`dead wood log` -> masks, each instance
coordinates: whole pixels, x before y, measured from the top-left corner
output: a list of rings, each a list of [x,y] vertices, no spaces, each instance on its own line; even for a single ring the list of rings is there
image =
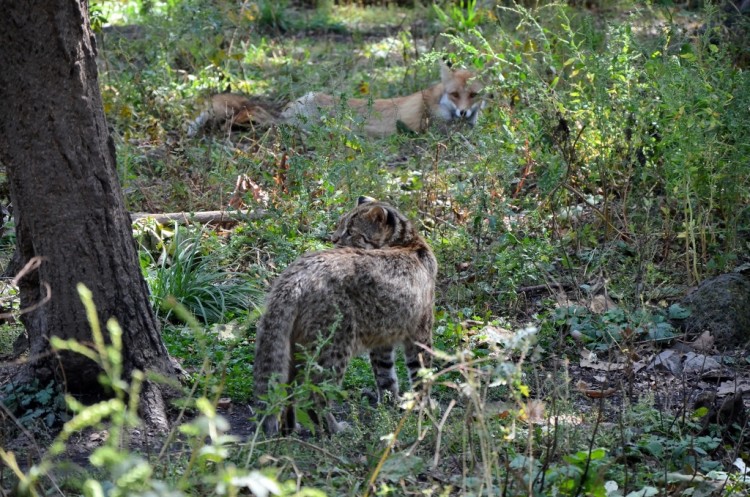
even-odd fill
[[[225,210],[194,212],[152,213],[131,213],[131,220],[134,222],[148,218],[154,219],[157,223],[164,224],[170,222],[175,222],[207,224],[220,224],[222,225],[233,224],[244,219],[257,219],[265,216],[267,212],[263,209],[256,209],[254,210],[247,209],[243,210],[233,210],[229,211]]]

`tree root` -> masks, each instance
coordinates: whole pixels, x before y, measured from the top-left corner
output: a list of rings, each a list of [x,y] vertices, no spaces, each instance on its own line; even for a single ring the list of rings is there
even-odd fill
[[[139,405],[139,413],[141,417],[146,423],[149,428],[159,432],[166,433],[169,431],[169,423],[167,413],[166,403],[164,399],[164,393],[159,385],[151,381],[145,381],[141,396],[141,401]]]

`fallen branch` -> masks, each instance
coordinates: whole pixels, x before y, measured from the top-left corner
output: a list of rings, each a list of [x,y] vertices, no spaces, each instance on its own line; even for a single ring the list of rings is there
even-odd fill
[[[45,281],[40,279],[40,284],[44,286],[46,294],[40,301],[20,310],[0,313],[0,319],[15,318],[23,314],[26,314],[33,311],[46,304],[51,298],[51,286]],[[34,256],[28,261],[19,273],[15,276],[11,282],[12,285],[17,287],[21,279],[27,274],[36,270],[46,258],[39,256]]]
[[[573,284],[553,283],[548,284],[544,284],[527,286],[521,287],[516,290],[517,293],[534,293],[548,291],[552,293],[554,289],[564,290],[569,290],[573,288]]]
[[[148,218],[153,219],[158,223],[162,224],[170,222],[182,222],[186,223],[190,222],[202,224],[232,224],[244,219],[257,219],[265,216],[268,212],[263,209],[250,210],[249,208],[244,210],[233,210],[229,211],[225,210],[214,211],[192,212],[158,213],[131,213],[131,221],[134,222]]]

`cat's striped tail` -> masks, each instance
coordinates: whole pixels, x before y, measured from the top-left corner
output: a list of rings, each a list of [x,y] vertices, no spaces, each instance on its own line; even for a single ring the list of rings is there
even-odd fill
[[[268,302],[266,311],[258,322],[256,337],[254,371],[253,369],[255,398],[259,405],[268,408],[267,396],[272,388],[272,384],[278,384],[287,385],[291,383],[291,366],[292,362],[291,349],[291,336],[296,314],[294,305],[283,305],[272,300]],[[267,413],[263,421],[263,429],[267,436],[272,436],[278,433],[279,429],[278,415],[271,413]]]

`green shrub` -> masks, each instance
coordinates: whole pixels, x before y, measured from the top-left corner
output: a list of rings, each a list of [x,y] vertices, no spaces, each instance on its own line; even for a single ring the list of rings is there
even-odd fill
[[[163,250],[153,266],[149,265],[146,269],[146,278],[151,291],[151,297],[155,307],[168,319],[171,315],[173,306],[168,299],[172,297],[205,323],[213,323],[226,322],[246,313],[251,309],[253,302],[261,298],[258,286],[249,281],[241,274],[223,267],[223,261],[220,256],[220,248],[214,239],[213,246],[204,245],[204,231],[199,231],[191,234],[187,229],[179,228],[174,231],[174,238],[166,243],[162,242]]]

